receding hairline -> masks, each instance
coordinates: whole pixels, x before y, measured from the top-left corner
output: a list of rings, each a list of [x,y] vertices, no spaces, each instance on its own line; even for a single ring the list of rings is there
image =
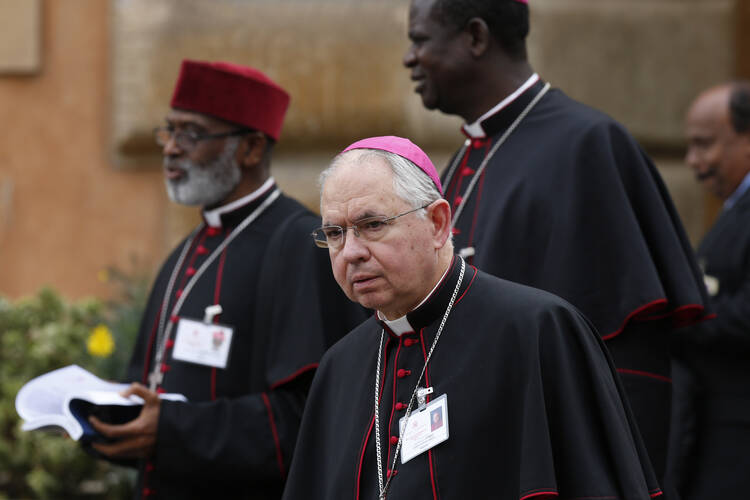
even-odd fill
[[[391,185],[394,193],[398,198],[415,208],[443,197],[432,178],[421,167],[410,160],[394,152],[372,148],[358,148],[337,155],[319,177],[319,183],[321,198],[321,212],[322,210],[322,201],[328,179],[336,174],[343,165],[352,165],[356,168],[371,169],[374,165],[364,166],[375,158],[380,159],[380,164],[390,172]]]
[[[393,176],[392,168],[386,158],[376,153],[376,150],[360,149],[354,149],[337,154],[328,166],[321,173],[318,182],[322,204],[322,195],[329,180],[337,175],[343,166],[358,166],[362,165],[364,161],[373,158],[377,159],[379,163],[383,166],[390,175]]]
[[[320,187],[322,191],[328,179],[336,173],[342,165],[355,164],[361,165],[364,160],[371,158],[377,158],[383,166],[387,168],[389,172],[393,173],[390,165],[387,159],[381,155],[377,153],[377,150],[367,149],[354,149],[337,154],[329,165],[321,172]]]

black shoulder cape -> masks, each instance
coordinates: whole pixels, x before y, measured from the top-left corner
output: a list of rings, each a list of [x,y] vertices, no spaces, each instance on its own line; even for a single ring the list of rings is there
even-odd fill
[[[555,88],[544,95],[493,154],[480,174],[478,170],[498,141],[544,87],[540,80],[507,106],[481,123],[487,137],[468,140],[465,154],[456,156],[452,177],[443,179],[448,201],[457,209],[466,200],[454,227],[456,250],[480,269],[501,278],[549,291],[569,301],[591,320],[609,348],[623,381],[655,469],[660,478],[666,467],[671,388],[671,373],[668,343],[673,329],[705,319],[707,300],[700,270],[668,193],[655,167],[627,131],[611,118],[567,97]],[[470,194],[466,190],[476,174],[476,184]]]
[[[589,498],[647,499],[661,494],[610,361],[598,336],[584,317],[564,301],[548,293],[492,277],[468,265],[457,300],[437,344],[422,385],[434,387],[432,398],[447,394],[450,438],[403,465],[398,462],[387,499],[485,498],[514,499]],[[288,500],[309,499],[376,499],[378,491],[375,451],[374,412],[374,380],[382,325],[373,317],[341,340],[325,355],[313,382],[284,498]],[[407,316],[415,331],[398,337],[386,329],[382,360],[380,415],[383,462],[390,465],[398,438],[398,426],[459,275],[460,259],[454,259],[453,267],[429,301]]]
[[[701,274],[670,197],[653,164],[623,127],[603,114],[567,98],[560,90],[549,90],[491,158],[456,224],[456,250],[471,246],[476,252],[470,262],[490,274],[552,292],[573,303],[593,322],[605,340],[620,334],[629,322],[670,317],[676,325],[689,324],[703,317],[706,300]],[[540,81],[505,108],[482,123],[489,137],[473,141],[455,174],[446,183],[446,197],[456,208],[464,196],[469,180],[493,145],[543,86]]]

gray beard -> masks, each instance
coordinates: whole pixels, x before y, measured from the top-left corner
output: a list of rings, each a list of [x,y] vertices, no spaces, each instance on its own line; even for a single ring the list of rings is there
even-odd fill
[[[242,176],[241,170],[234,157],[239,145],[239,140],[231,137],[220,156],[213,161],[206,164],[201,164],[185,159],[177,161],[176,165],[185,170],[185,176],[177,180],[164,179],[168,196],[173,202],[185,205],[209,207],[219,204],[238,186]],[[166,157],[163,163],[167,164],[170,160]]]

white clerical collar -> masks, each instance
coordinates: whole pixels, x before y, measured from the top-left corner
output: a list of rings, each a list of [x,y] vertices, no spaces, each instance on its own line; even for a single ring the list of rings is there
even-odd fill
[[[407,333],[415,331],[409,322],[406,315],[400,317],[394,320],[388,320],[382,315],[380,311],[376,312],[378,319],[385,323],[388,327],[397,337]],[[417,309],[425,303],[432,295],[444,279],[451,267],[451,263],[449,263],[448,267],[431,291],[427,295],[413,310]]]
[[[492,116],[507,106],[537,82],[540,78],[538,74],[534,73],[530,78],[511,94],[506,97],[499,103],[481,116],[477,120],[470,124],[464,124],[463,127],[464,132],[471,138],[483,138],[487,135],[481,124],[483,121]]]
[[[264,183],[263,185],[251,193],[243,197],[225,205],[209,210],[203,209],[203,218],[208,226],[218,228],[222,227],[221,215],[231,212],[250,203],[269,191],[271,187],[276,183],[273,177],[269,177]]]

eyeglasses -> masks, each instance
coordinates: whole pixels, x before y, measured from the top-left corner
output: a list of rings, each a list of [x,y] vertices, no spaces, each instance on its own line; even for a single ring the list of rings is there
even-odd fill
[[[365,218],[355,222],[352,226],[346,227],[335,225],[329,225],[321,227],[312,232],[312,236],[317,246],[321,248],[332,248],[337,249],[343,246],[345,242],[346,233],[349,229],[353,230],[355,236],[363,239],[367,241],[375,241],[383,237],[387,231],[388,226],[396,219],[409,214],[428,207],[431,203],[425,205],[391,217],[379,216]]]
[[[156,127],[153,131],[155,141],[159,146],[164,147],[173,137],[177,146],[184,151],[189,151],[195,148],[199,142],[203,140],[248,134],[253,131],[246,129],[238,129],[224,132],[209,134],[200,134],[190,131],[177,131],[170,127]]]

